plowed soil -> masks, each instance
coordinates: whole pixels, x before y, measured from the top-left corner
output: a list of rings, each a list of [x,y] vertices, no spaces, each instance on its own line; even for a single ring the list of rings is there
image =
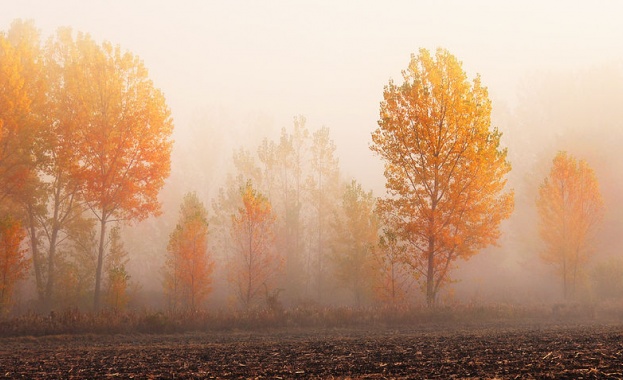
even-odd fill
[[[343,329],[321,329],[209,332],[168,335],[133,334],[125,335],[70,335],[6,338],[0,339],[0,378],[57,379],[134,378],[178,379],[203,378],[362,378],[368,379],[389,378],[546,378],[567,379],[623,378],[623,324],[602,325],[588,324],[562,325],[546,325],[498,326],[486,325],[458,326],[409,326],[397,328],[384,327]]]

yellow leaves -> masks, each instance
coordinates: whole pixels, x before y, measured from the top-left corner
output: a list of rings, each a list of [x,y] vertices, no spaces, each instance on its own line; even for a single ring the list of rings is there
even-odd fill
[[[373,132],[371,149],[385,160],[386,187],[391,197],[381,202],[382,208],[393,215],[397,225],[393,226],[403,239],[414,246],[414,255],[422,255],[423,259],[414,257],[412,261],[416,267],[426,265],[428,269],[424,273],[428,281],[434,281],[433,292],[444,280],[451,262],[459,258],[467,258],[486,245],[494,243],[499,236],[499,223],[509,217],[513,207],[513,192],[504,193],[505,175],[512,169],[506,159],[506,151],[499,148],[501,134],[490,126],[491,102],[478,76],[472,83],[468,81],[459,61],[446,50],[438,49],[434,57],[424,48],[417,57],[413,56],[407,71],[403,72],[404,84],[398,87],[391,82],[385,89],[380,109],[379,128]],[[434,294],[428,294],[430,302]]]
[[[565,152],[559,152],[553,160],[553,165],[549,175],[539,188],[539,197],[536,202],[540,218],[539,225],[540,234],[547,247],[541,255],[544,260],[553,264],[560,270],[563,278],[565,297],[571,289],[566,286],[568,282],[574,286],[575,277],[591,252],[591,239],[603,218],[604,208],[597,179],[594,172],[584,160],[578,161],[572,156]],[[567,277],[573,272],[573,280]]]

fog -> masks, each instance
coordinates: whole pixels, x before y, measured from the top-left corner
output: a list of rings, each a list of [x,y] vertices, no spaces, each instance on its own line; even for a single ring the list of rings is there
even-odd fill
[[[291,128],[295,116],[303,114],[311,131],[327,126],[335,145],[343,180],[356,179],[376,196],[384,196],[383,163],[369,150],[371,132],[376,128],[383,88],[392,77],[399,83],[411,55],[421,48],[445,47],[461,61],[470,79],[479,72],[493,102],[493,123],[501,130],[513,169],[509,177],[509,187],[515,189],[516,202],[513,216],[503,223],[501,241],[467,262],[458,262],[453,278],[457,280],[442,297],[450,302],[551,302],[560,297],[559,281],[552,269],[540,262],[535,198],[556,151],[565,150],[589,162],[598,175],[607,210],[594,263],[621,255],[623,167],[618,151],[623,142],[623,4],[615,1],[588,2],[490,1],[295,2],[209,1],[56,1],[4,1],[0,15],[1,30],[7,30],[14,18],[32,19],[46,38],[62,25],[91,34],[96,41],[109,40],[142,58],[156,86],[164,92],[175,121],[172,173],[161,194],[163,214],[127,228],[123,233],[130,256],[131,273],[145,295],[162,294],[160,272],[170,231],[174,228],[183,194],[195,190],[211,213],[213,201],[232,167],[232,153],[242,147],[254,151],[264,138],[278,139],[281,128]],[[222,291],[217,289],[211,302],[224,302]]]

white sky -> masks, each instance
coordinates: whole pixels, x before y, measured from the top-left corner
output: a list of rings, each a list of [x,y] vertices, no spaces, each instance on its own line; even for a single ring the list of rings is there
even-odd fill
[[[383,87],[391,77],[400,81],[400,73],[407,65],[410,55],[422,47],[433,49],[439,46],[447,48],[463,62],[468,75],[481,74],[493,100],[512,104],[520,78],[531,70],[581,67],[623,60],[623,1],[613,1],[255,1],[41,0],[0,0],[0,29],[7,30],[14,18],[33,19],[46,37],[62,25],[89,33],[98,41],[107,40],[120,45],[143,59],[157,87],[163,90],[176,122],[177,140],[181,142],[193,114],[204,107],[215,107],[236,115],[262,114],[272,120],[276,129],[291,125],[293,116],[306,115],[310,129],[328,126],[337,145],[342,168],[379,194],[380,188],[365,180],[382,177],[382,166],[369,150],[370,132],[375,129]]]

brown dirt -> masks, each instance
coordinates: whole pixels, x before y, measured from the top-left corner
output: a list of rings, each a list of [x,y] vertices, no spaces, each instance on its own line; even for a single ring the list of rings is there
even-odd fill
[[[110,378],[149,378],[166,379],[215,378],[503,378],[566,378],[570,379],[623,378],[623,324],[598,325],[591,324],[496,326],[490,324],[465,326],[438,325],[345,329],[306,329],[290,330],[209,332],[168,335],[133,334],[123,335],[68,335],[4,338],[0,339],[0,378],[77,379]]]

